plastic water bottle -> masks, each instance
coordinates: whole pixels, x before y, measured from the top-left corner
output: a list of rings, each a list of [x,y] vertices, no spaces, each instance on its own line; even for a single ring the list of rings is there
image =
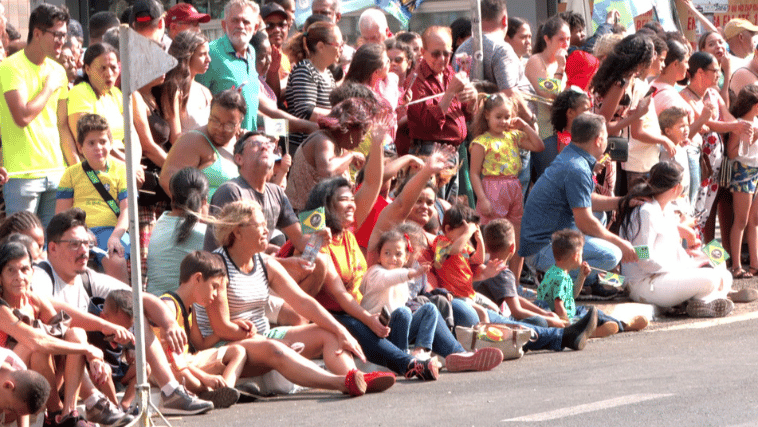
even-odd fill
[[[321,235],[314,233],[310,237],[308,242],[305,247],[301,257],[310,263],[313,264],[323,244],[323,239]]]

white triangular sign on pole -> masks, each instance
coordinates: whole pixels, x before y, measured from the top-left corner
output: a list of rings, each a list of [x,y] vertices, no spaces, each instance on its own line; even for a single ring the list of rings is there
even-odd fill
[[[139,140],[132,135],[132,111],[131,94],[176,66],[178,61],[164,51],[160,45],[140,35],[126,26],[121,26],[119,35],[120,59],[122,66],[121,83],[123,96],[124,138],[126,161],[129,231],[131,246],[131,284],[133,295],[133,308],[137,383],[135,387],[137,394],[136,399],[140,414],[128,427],[138,426],[147,427],[149,422],[148,413],[150,386],[147,381],[145,347],[145,337],[143,313],[139,232],[136,175],[135,171],[140,167],[139,160],[134,158],[134,144],[140,144]]]
[[[121,43],[121,49],[128,48],[128,63],[124,62],[124,56],[122,52],[122,92],[124,95],[132,93],[175,67],[178,63],[177,59],[169,54],[157,43],[137,33],[130,28],[122,28],[122,31],[126,31],[126,44],[123,44],[123,37]]]

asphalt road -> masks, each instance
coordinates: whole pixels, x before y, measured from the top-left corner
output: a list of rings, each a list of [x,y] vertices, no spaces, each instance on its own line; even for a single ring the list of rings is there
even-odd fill
[[[260,402],[238,405],[201,416],[168,419],[177,427],[246,426],[626,426],[758,426],[758,358],[755,353],[758,346],[758,312],[748,312],[724,319],[674,322],[643,332],[622,334],[601,340],[591,340],[584,351],[542,352],[529,353],[519,360],[505,362],[491,372],[454,374],[443,371],[439,381],[423,383],[417,380],[401,380],[387,392],[350,399],[334,392],[310,391]]]

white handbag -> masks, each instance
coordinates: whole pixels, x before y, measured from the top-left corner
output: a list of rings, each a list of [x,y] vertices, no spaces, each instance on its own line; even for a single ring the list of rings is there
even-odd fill
[[[471,327],[456,326],[455,330],[457,339],[466,351],[474,351],[479,348],[495,347],[501,350],[505,360],[517,359],[524,355],[523,346],[532,339],[533,331],[526,327],[514,324],[479,323]]]

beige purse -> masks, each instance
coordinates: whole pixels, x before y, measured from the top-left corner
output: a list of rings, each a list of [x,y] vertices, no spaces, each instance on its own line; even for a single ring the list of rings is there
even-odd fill
[[[457,339],[466,351],[474,351],[478,348],[482,348],[493,347],[501,350],[505,360],[517,359],[524,355],[523,346],[532,339],[533,331],[526,327],[514,324],[509,324],[479,323],[471,327],[456,326],[455,330]]]

